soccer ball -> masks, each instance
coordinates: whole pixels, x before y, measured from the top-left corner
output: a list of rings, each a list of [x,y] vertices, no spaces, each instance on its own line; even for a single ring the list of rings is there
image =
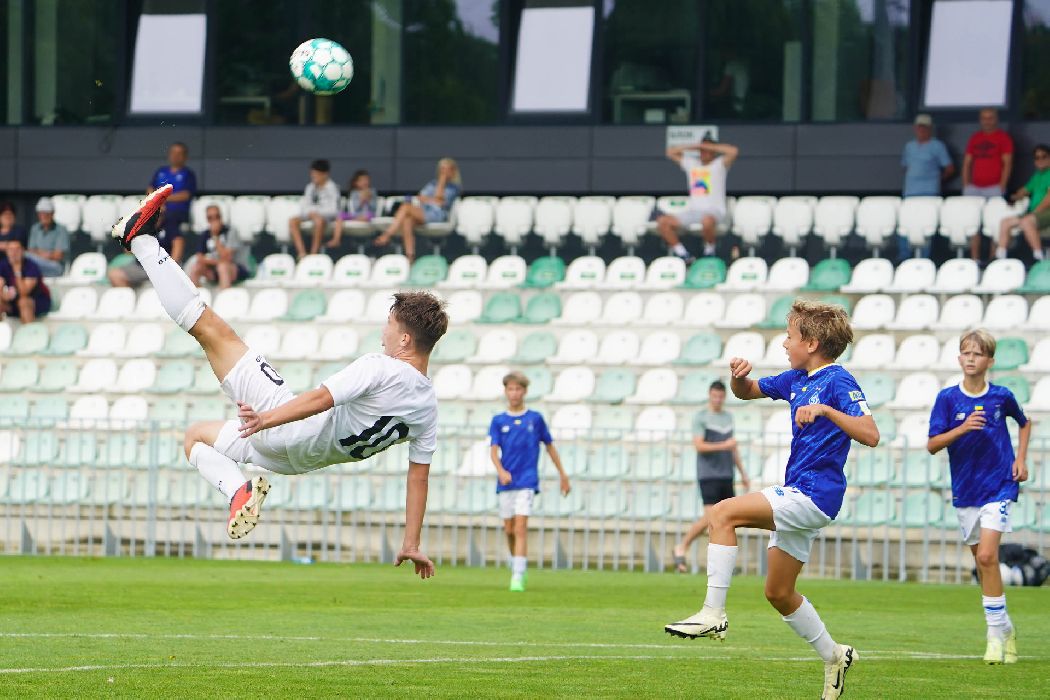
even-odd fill
[[[348,51],[338,43],[324,38],[316,38],[304,42],[297,47],[290,57],[289,64],[292,75],[303,89],[318,95],[331,95],[340,92],[348,86],[353,76],[353,61]]]

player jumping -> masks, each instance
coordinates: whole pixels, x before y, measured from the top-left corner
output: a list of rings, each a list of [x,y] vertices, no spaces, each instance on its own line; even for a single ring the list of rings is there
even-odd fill
[[[232,539],[242,538],[256,526],[269,485],[264,476],[246,479],[237,463],[250,463],[276,474],[300,474],[335,464],[363,460],[395,444],[409,441],[405,536],[395,564],[412,561],[420,578],[432,577],[435,565],[419,548],[427,495],[429,466],[436,448],[437,408],[434,390],[426,374],[430,353],[449,323],[441,301],[426,292],[397,293],[381,337],[384,353],[366,354],[322,383],[320,387],[295,396],[280,375],[261,355],[249,349],[231,327],[201,301],[198,290],[174,261],[160,247],[155,235],[161,207],[173,190],[169,184],[149,194],[135,213],[114,225],[112,235],[140,261],[168,315],[199,342],[225,394],[238,405],[238,420],[197,422],[187,430],[184,446],[188,461],[231,502],[227,532]]]
[[[880,435],[859,385],[849,372],[834,362],[854,339],[847,315],[841,307],[805,301],[796,301],[787,317],[787,337],[784,344],[792,370],[756,381],[747,377],[753,367],[746,359],[734,358],[730,361],[731,389],[738,398],[747,400],[767,397],[790,401],[794,428],[784,486],[770,486],[758,492],[724,500],[708,509],[709,529],[707,594],[701,612],[664,627],[668,633],[685,638],[707,637],[723,640],[728,630],[725,603],[737,556],[736,527],[753,527],[772,531],[768,547],[765,596],[795,633],[810,643],[826,664],[822,699],[833,700],[843,694],[845,674],[858,657],[853,647],[834,642],[813,605],[794,588],[819,531],[831,523],[840,510],[846,488],[844,465],[853,439],[872,448],[878,444]]]
[[[962,383],[939,391],[931,413],[927,449],[932,455],[948,447],[953,499],[965,544],[969,545],[976,561],[987,627],[986,664],[1017,663],[1016,634],[1007,611],[998,555],[1002,533],[1011,532],[1010,509],[1018,497],[1019,483],[1027,480],[1026,454],[1032,427],[1011,391],[1005,387],[989,383],[985,375],[994,362],[996,340],[986,330],[978,329],[961,335],[959,362],[964,374]],[[1006,417],[1013,418],[1020,427],[1016,459],[1006,424]]]

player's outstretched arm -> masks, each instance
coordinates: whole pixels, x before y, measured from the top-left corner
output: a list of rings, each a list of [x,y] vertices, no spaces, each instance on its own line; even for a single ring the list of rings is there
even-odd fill
[[[407,479],[406,512],[406,523],[403,543],[394,565],[399,566],[405,561],[413,562],[416,573],[423,579],[433,576],[435,567],[432,561],[419,550],[422,526],[426,507],[428,488],[429,465],[410,461]]]
[[[870,447],[876,447],[880,439],[880,434],[872,415],[852,416],[823,404],[808,404],[797,409],[795,413],[795,423],[800,427],[813,422],[818,418],[822,416],[830,420],[853,440]]]
[[[729,364],[731,375],[730,387],[734,395],[739,399],[748,400],[764,398],[766,396],[761,390],[757,382],[747,377],[753,367],[750,362],[741,358],[732,358]]]
[[[272,410],[258,413],[249,405],[238,402],[238,415],[242,422],[240,429],[240,437],[247,437],[259,431],[296,421],[318,414],[330,409],[335,405],[332,395],[326,386],[322,386],[299,395],[290,401]]]

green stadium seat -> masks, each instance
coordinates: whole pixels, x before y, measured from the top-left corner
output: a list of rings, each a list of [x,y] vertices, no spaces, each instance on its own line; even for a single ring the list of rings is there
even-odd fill
[[[69,356],[86,347],[88,340],[87,330],[80,324],[65,324],[58,327],[50,339],[50,343],[42,353],[48,355]]]
[[[688,289],[709,289],[725,281],[726,275],[726,266],[724,261],[715,257],[702,257],[695,261],[688,270],[682,287]]]
[[[1029,402],[1031,398],[1031,387],[1028,381],[1024,376],[1016,374],[995,377],[993,383],[1003,386],[1012,392],[1019,404],[1023,406]],[[998,366],[998,348],[996,354],[996,363]]]
[[[94,505],[109,505],[126,502],[128,495],[128,483],[125,474],[120,472],[105,474],[99,474],[91,481],[87,502]]]
[[[40,392],[60,392],[77,383],[78,368],[73,360],[61,360],[53,362],[45,363],[39,378],[39,382],[35,389]]]
[[[748,406],[733,410],[732,413],[734,420],[734,436],[739,440],[752,440],[756,439],[764,434],[766,421],[760,409],[754,406]]]
[[[433,287],[447,278],[449,265],[445,258],[440,255],[425,255],[416,259],[411,268],[407,286],[418,287]]]
[[[155,354],[159,357],[167,357],[171,358],[182,357],[199,356],[203,354],[201,347],[193,337],[180,328],[174,328],[166,335],[164,344],[160,351]]]
[[[57,464],[62,467],[73,468],[83,466],[94,466],[97,462],[97,440],[94,432],[67,432],[64,437],[60,446]]]
[[[530,382],[528,390],[528,398],[531,400],[541,400],[545,397],[552,391],[554,382],[553,374],[550,369],[544,366],[536,366],[528,369],[527,374]]]
[[[683,487],[679,491],[675,506],[675,512],[679,520],[690,522],[697,520],[701,513],[701,501],[699,492],[695,487]]]
[[[13,504],[33,504],[45,500],[47,496],[49,483],[44,471],[36,469],[17,470],[9,483],[7,501]]]
[[[301,362],[289,362],[277,369],[282,378],[284,378],[290,391],[297,394],[315,388],[312,384],[312,373],[309,365]]]
[[[885,404],[894,397],[896,388],[894,380],[890,377],[884,374],[864,374],[856,378],[859,384],[863,389],[867,403],[872,408],[877,408]]]
[[[897,435],[897,424],[896,419],[893,414],[888,411],[873,412],[873,416],[880,433],[880,443],[884,444],[889,444]]]
[[[232,419],[235,415],[236,411],[236,407],[227,400],[219,399],[199,399],[190,402],[188,408],[188,415],[192,417],[194,421],[221,420]]]
[[[796,298],[794,295],[780,296],[770,305],[765,319],[756,326],[765,329],[783,329],[786,325],[786,318]]]
[[[441,439],[438,443],[437,450],[432,458],[430,472],[431,476],[452,474],[460,465],[461,453],[457,440]],[[439,431],[443,438],[458,433],[463,434],[467,415],[458,416],[464,421],[450,428],[446,428],[444,424],[439,423]],[[365,467],[369,467],[371,463],[367,460],[358,464]],[[446,406],[443,405],[439,412],[439,421],[441,417],[440,414],[445,412]]]
[[[848,313],[852,313],[853,303],[851,299],[848,296],[840,294],[822,294],[817,298],[823,303],[830,304],[839,306],[845,309]]]
[[[884,491],[870,491],[861,494],[852,505],[844,522],[860,526],[873,526],[884,525],[896,520],[896,504],[892,495]]]
[[[593,403],[607,403],[612,404],[621,403],[634,393],[636,382],[634,372],[628,369],[615,368],[606,370],[600,374],[596,382],[595,390],[587,400]]]
[[[29,418],[29,404],[27,399],[21,396],[12,396],[0,401],[0,425],[22,424]]]
[[[626,515],[631,519],[652,520],[664,518],[670,514],[671,504],[666,487],[662,485],[637,485],[634,490],[629,502]]]
[[[537,259],[529,266],[525,281],[522,286],[530,288],[547,288],[556,283],[564,280],[566,272],[566,264],[562,259],[554,256],[545,256]]]
[[[1038,528],[1038,519],[1039,513],[1035,495],[1022,492],[1018,502],[1011,508],[1011,524],[1014,530],[1020,529],[1035,530]]]
[[[406,492],[406,486],[405,479],[389,478],[383,480],[382,486],[377,495],[374,507],[377,510],[385,512],[392,512],[403,511],[405,506]]]
[[[357,347],[353,355],[354,360],[366,354],[373,353],[378,353],[382,351],[381,336],[381,330],[377,329],[368,333],[361,338]]]
[[[618,481],[594,483],[583,499],[585,514],[592,517],[603,518],[617,517],[623,515],[626,509],[626,502],[623,487]]]
[[[25,432],[20,459],[16,462],[25,466],[52,466],[57,462],[59,451],[59,443],[58,434],[53,430],[30,430]]]
[[[546,487],[543,493],[539,495],[536,512],[540,515],[550,517],[568,517],[580,513],[583,509],[583,501],[581,492],[574,488],[567,497],[563,497],[553,483],[550,487]]]
[[[221,391],[220,383],[216,377],[209,363],[205,362],[198,366],[194,374],[194,379],[193,383],[186,391],[192,394],[214,394]]]
[[[648,481],[663,481],[671,474],[675,465],[674,458],[670,449],[665,446],[650,446],[639,444],[637,451],[631,460],[630,472],[632,478]]]
[[[894,479],[894,484],[926,489],[939,487],[944,481],[944,464],[942,460],[943,455],[931,455],[924,449],[902,450],[900,474]]]
[[[866,450],[858,452],[853,464],[851,482],[861,486],[880,486],[888,484],[894,476],[893,454],[888,450]]]
[[[373,497],[371,483],[366,479],[341,479],[338,487],[333,505],[335,509],[345,512],[363,511],[371,508]]]
[[[181,398],[166,398],[153,403],[149,413],[150,420],[172,427],[183,428],[189,419],[188,406],[186,400]]]
[[[120,253],[110,260],[107,265],[107,269],[111,269],[123,266],[137,261],[133,254],[129,253]],[[103,283],[108,284],[108,279],[103,278]]]
[[[11,344],[5,352],[6,356],[21,356],[38,354],[43,352],[49,343],[49,327],[43,323],[31,323],[19,326],[13,336]]]
[[[158,489],[156,496],[159,503],[180,508],[194,508],[199,506],[218,505],[223,501],[222,496],[207,482],[196,474],[187,471],[177,473],[170,479],[161,474],[155,483]],[[149,480],[141,476],[136,479],[136,487],[131,498],[136,505],[147,505],[150,495],[148,491]],[[211,502],[213,494],[218,497],[215,502]],[[143,484],[146,488],[141,493],[139,489]],[[167,490],[166,499],[162,491]]]
[[[629,470],[627,452],[621,444],[604,444],[591,448],[588,460],[588,476],[592,478],[601,479],[617,480],[625,476]]]
[[[997,341],[994,370],[1013,370],[1029,361],[1028,345],[1024,339],[1016,337],[1004,337]]]
[[[1015,291],[1018,294],[1045,294],[1050,293],[1050,260],[1037,261],[1029,270],[1024,285]]]
[[[555,335],[547,331],[537,331],[529,334],[522,340],[517,353],[511,360],[514,364],[541,364],[557,352],[558,341]]]
[[[477,340],[473,332],[468,329],[451,329],[436,346],[431,357],[432,361],[438,363],[461,363],[474,355],[477,348]]]
[[[521,304],[519,296],[515,293],[509,292],[497,292],[488,299],[481,315],[477,320],[478,323],[506,323],[514,321],[521,315]]]
[[[166,467],[177,467],[189,470],[189,464],[184,455],[184,444],[181,438],[171,434],[154,434],[139,447],[138,464],[146,469],[151,466]]]
[[[590,478],[592,475],[590,471],[590,452],[587,446],[574,442],[559,442],[557,446],[563,465],[568,473],[574,477]]]
[[[346,367],[349,363],[348,362],[328,362],[321,365],[315,370],[313,382],[314,386],[320,386],[321,383]]]
[[[542,324],[547,323],[561,315],[561,299],[557,293],[545,292],[532,297],[527,303],[524,312],[517,322],[528,324]]]
[[[16,359],[16,360],[2,363],[2,374],[0,374],[0,391],[7,392],[13,392],[29,390],[33,388],[38,384],[39,374],[39,369],[35,361],[28,359]]]
[[[60,421],[64,421],[68,416],[69,407],[68,402],[65,397],[44,397],[36,400],[30,410],[29,417],[33,424],[38,424],[49,425]]]
[[[297,479],[295,485],[296,487],[288,507],[295,510],[316,510],[325,508],[328,504],[329,496],[328,479],[323,475],[314,475]]]
[[[469,408],[463,403],[443,402],[438,413],[438,425],[442,435],[447,434],[447,431],[456,432],[464,429],[468,426]],[[443,441],[438,440],[439,449]]]
[[[841,287],[849,283],[852,275],[852,268],[847,260],[836,258],[828,258],[820,261],[812,268],[808,284],[802,288],[802,291],[836,291]]]
[[[149,388],[149,392],[165,394],[180,393],[189,389],[194,384],[194,371],[193,364],[188,361],[161,362],[153,386]]]
[[[309,289],[298,292],[292,300],[287,313],[284,317],[285,320],[296,321],[310,321],[325,313],[327,302],[323,291],[316,289]]]
[[[181,506],[185,504],[176,504],[172,502],[172,488],[171,479],[160,474],[156,480],[151,480],[147,473],[140,473],[134,479],[130,480],[127,504],[139,507],[145,507],[153,503],[164,506]],[[179,496],[183,496],[185,492],[181,489],[177,489]]]
[[[619,437],[633,429],[634,425],[634,411],[630,407],[619,405],[617,406],[599,406],[594,409],[592,428],[596,433],[602,434],[606,437],[613,436]]]
[[[56,505],[77,505],[87,501],[88,491],[88,478],[79,472],[65,472],[57,475],[52,478],[49,491],[49,503]]]
[[[690,337],[686,342],[678,358],[673,363],[677,365],[700,366],[708,364],[721,356],[722,348],[721,338],[716,334],[708,332],[700,332]]]
[[[138,442],[138,433],[116,433],[108,435],[102,445],[102,449],[96,462],[100,467],[115,468],[132,467],[141,466],[145,467],[149,465],[139,465]]]
[[[911,493],[906,496],[902,504],[902,520],[907,527],[922,528],[932,525],[939,525],[944,518],[944,502],[942,496],[938,493],[926,491],[928,492]]]

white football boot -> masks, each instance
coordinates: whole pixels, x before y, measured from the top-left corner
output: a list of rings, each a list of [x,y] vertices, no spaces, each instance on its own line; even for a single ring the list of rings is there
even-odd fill
[[[728,628],[728,621],[724,610],[718,611],[705,607],[701,611],[683,620],[666,625],[665,632],[678,637],[690,639],[705,637],[724,641]]]
[[[835,661],[825,662],[825,676],[822,700],[835,700],[843,694],[846,673],[858,659],[858,655],[853,647],[839,644]]]

